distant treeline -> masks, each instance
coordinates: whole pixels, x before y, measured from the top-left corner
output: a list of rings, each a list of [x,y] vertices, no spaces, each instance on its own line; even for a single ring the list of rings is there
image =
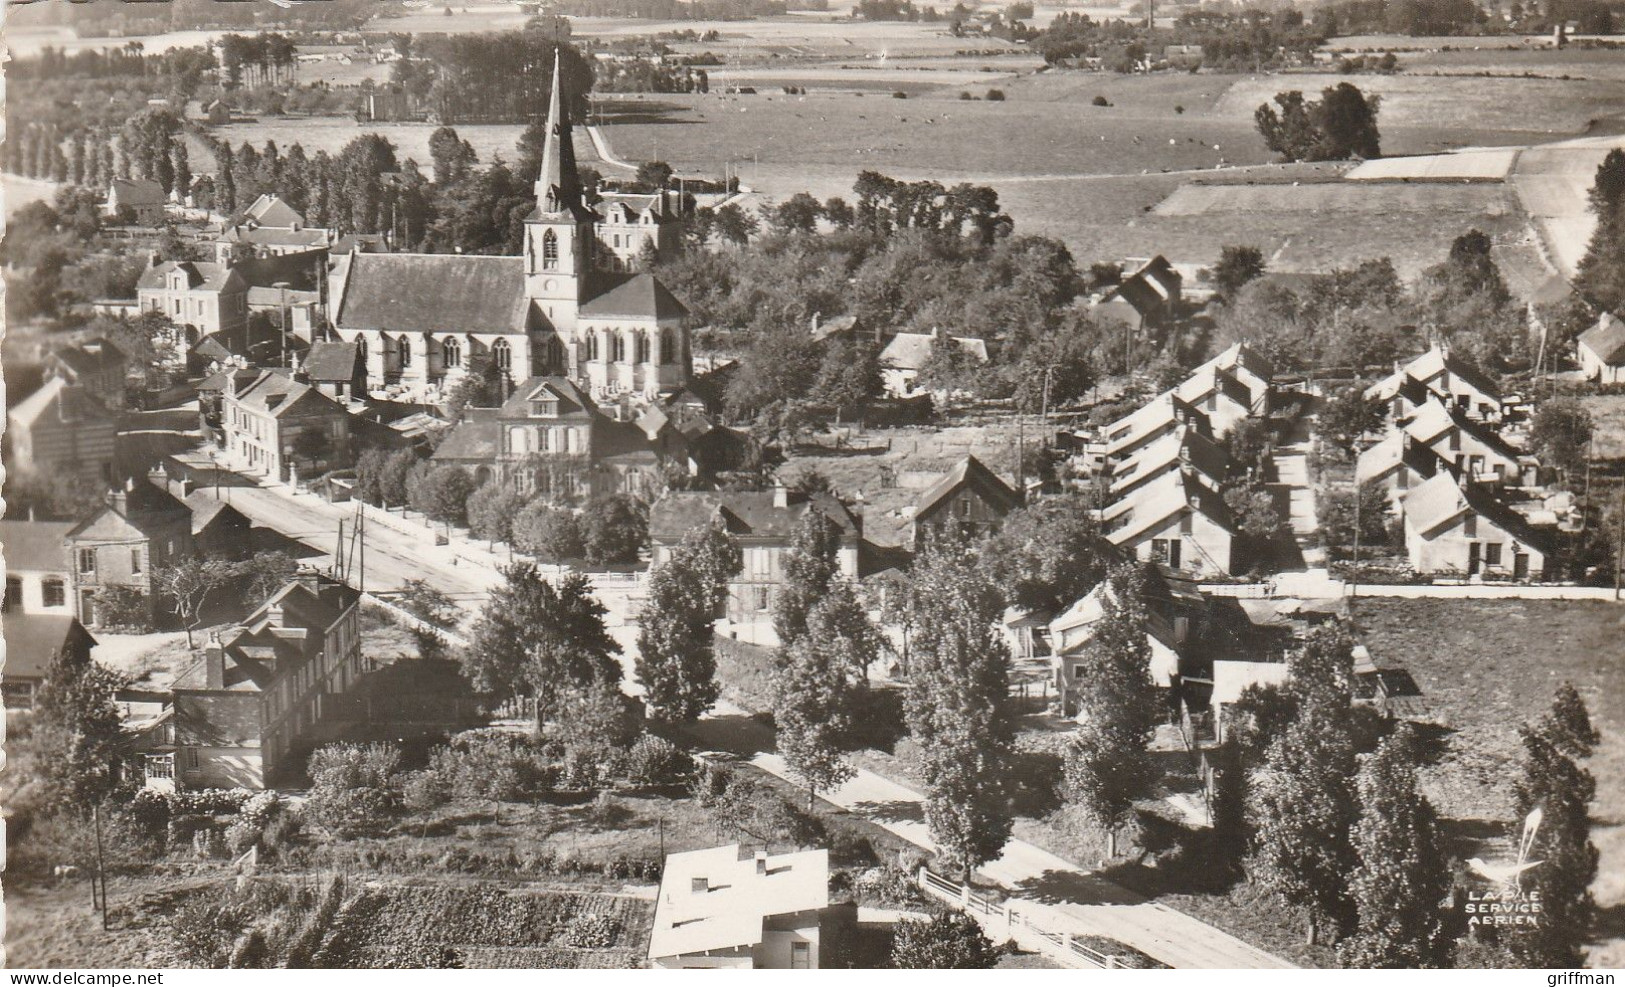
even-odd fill
[[[740,20],[782,15],[790,9],[811,9],[801,3],[793,5],[783,0],[562,0],[551,7],[554,13],[582,17],[624,17],[663,20]]]
[[[405,88],[441,123],[524,123],[539,119],[547,113],[555,48],[559,50],[576,120],[583,119],[595,78],[592,64],[570,45],[560,45],[543,31],[514,31],[501,33],[427,36],[411,40],[411,58],[396,63],[392,80]]]
[[[6,6],[8,29],[60,26],[72,27],[85,37],[148,35],[181,30],[274,27],[298,27],[355,30],[377,14],[404,11],[401,5],[374,0],[324,0],[318,3],[299,3],[284,7],[262,2],[219,2],[215,0],[166,0],[162,2],[104,2],[96,3],[41,2]]]
[[[1193,45],[1202,48],[1202,64],[1211,68],[1268,68],[1290,60],[1304,58],[1326,39],[1322,33],[1306,24],[1302,11],[1285,8],[1271,12],[1256,10],[1236,14],[1196,11],[1181,16],[1172,28],[1147,29],[1143,22],[1115,19],[1096,21],[1082,13],[1062,13],[1031,42],[1050,65],[1084,59],[1099,59],[1105,68],[1131,72],[1137,62],[1151,56],[1153,61],[1166,45]]]

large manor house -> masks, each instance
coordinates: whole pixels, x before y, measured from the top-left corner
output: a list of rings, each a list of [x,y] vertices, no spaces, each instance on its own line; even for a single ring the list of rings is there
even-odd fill
[[[524,252],[518,257],[354,252],[338,257],[330,275],[329,320],[339,338],[358,344],[369,386],[402,400],[433,401],[463,374],[492,362],[515,384],[537,376],[568,377],[601,404],[641,403],[680,389],[690,377],[691,357],[682,304],[651,274],[634,272],[641,258],[667,256],[680,247],[682,221],[677,197],[661,190],[651,194],[607,193],[597,210],[587,206],[572,141],[572,126],[556,60],[541,174],[535,186],[537,203],[526,221]]]

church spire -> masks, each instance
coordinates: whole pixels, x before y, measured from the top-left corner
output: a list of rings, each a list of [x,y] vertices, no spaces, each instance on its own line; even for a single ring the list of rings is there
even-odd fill
[[[534,189],[540,210],[547,213],[575,212],[582,207],[582,190],[572,142],[572,127],[563,93],[563,78],[560,57],[560,46],[556,46],[541,173]]]

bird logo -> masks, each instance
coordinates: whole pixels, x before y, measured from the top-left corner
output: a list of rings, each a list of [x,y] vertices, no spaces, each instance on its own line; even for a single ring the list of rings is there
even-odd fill
[[[1467,861],[1469,868],[1477,875],[1513,891],[1521,891],[1521,880],[1523,873],[1543,862],[1539,860],[1531,861],[1527,859],[1535,840],[1536,835],[1543,818],[1543,810],[1538,806],[1527,815],[1519,842],[1518,854],[1515,862],[1508,864],[1489,864],[1477,856]]]

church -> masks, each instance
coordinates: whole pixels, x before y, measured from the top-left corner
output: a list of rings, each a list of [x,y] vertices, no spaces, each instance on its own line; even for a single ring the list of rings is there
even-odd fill
[[[337,259],[329,279],[329,321],[339,339],[356,343],[365,362],[368,388],[397,400],[435,402],[463,374],[494,362],[515,386],[533,377],[556,376],[575,382],[599,404],[630,407],[679,390],[689,381],[692,363],[683,304],[653,275],[634,271],[642,258],[668,256],[681,247],[680,197],[664,191],[643,195],[611,193],[604,198],[602,215],[586,204],[572,141],[572,128],[556,56],[536,208],[528,215],[521,257],[353,252]]]

